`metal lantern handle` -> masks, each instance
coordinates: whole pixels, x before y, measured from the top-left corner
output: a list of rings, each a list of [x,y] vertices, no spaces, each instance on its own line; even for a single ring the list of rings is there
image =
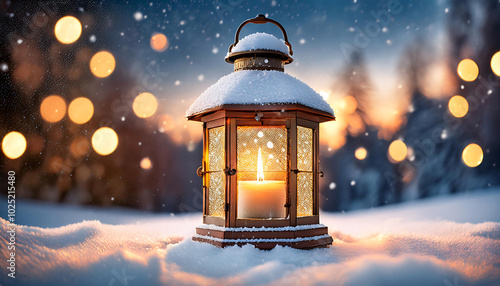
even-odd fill
[[[289,49],[290,55],[293,55],[292,47],[288,40],[287,34],[285,30],[282,25],[278,22],[272,19],[266,18],[266,16],[262,14],[258,14],[255,18],[249,19],[245,21],[239,26],[235,35],[235,42],[229,46],[229,51],[231,54],[232,49],[239,41],[239,35],[242,28],[246,25],[250,23],[259,24],[271,23],[279,27],[281,30],[283,34],[285,40],[285,44],[287,45]]]

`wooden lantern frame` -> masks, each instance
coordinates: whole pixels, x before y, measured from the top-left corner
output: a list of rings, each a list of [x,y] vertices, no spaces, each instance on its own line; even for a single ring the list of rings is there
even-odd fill
[[[188,120],[203,122],[203,164],[198,170],[198,175],[203,176],[203,225],[198,227],[192,240],[210,243],[220,247],[250,243],[261,249],[268,249],[281,245],[304,249],[329,246],[333,241],[326,226],[319,224],[319,178],[322,173],[319,169],[319,123],[335,120],[333,114],[311,108],[301,104],[257,104],[233,104],[220,106],[189,115]],[[287,137],[286,188],[286,201],[287,215],[283,218],[261,219],[245,219],[237,217],[238,209],[237,130],[237,126],[285,126],[287,130]],[[279,23],[262,15],[244,21],[237,30],[234,43],[230,46],[226,61],[234,64],[235,73],[241,70],[271,70],[284,72],[284,65],[292,62],[292,49],[285,30]],[[209,216],[209,192],[207,188],[210,179],[206,176],[212,172],[221,173],[221,170],[215,171],[208,166],[209,154],[209,129],[224,127],[224,177],[224,214],[221,213],[221,201],[217,202],[219,216]],[[232,48],[238,44],[241,28],[250,23],[259,24],[272,23],[281,29],[290,53],[264,49],[238,52],[232,52]],[[298,176],[300,172],[312,173],[312,216],[298,216],[297,206],[298,194]],[[312,129],[312,171],[298,170],[298,126]]]
[[[203,178],[203,221],[205,225],[197,228],[197,234],[193,239],[197,241],[208,242],[221,247],[237,244],[251,243],[262,249],[268,249],[278,245],[285,245],[297,248],[309,248],[326,246],[332,243],[332,238],[327,235],[327,227],[319,224],[319,177],[323,174],[319,169],[319,123],[334,120],[333,115],[298,104],[278,105],[226,105],[208,110],[200,114],[192,115],[187,119],[203,122],[204,131],[203,136],[203,163],[199,173]],[[286,126],[289,136],[288,145],[289,151],[287,166],[288,179],[287,198],[287,208],[288,216],[283,219],[241,219],[237,217],[237,143],[236,134],[238,126],[277,126]],[[209,149],[208,144],[208,130],[214,128],[223,126],[225,130],[225,205],[225,218],[216,217],[208,215],[208,199],[206,168]],[[297,169],[297,126],[307,127],[313,129],[313,216],[297,217],[297,173],[302,172]],[[248,228],[262,228],[261,231],[250,230],[244,231]],[[270,228],[281,227],[280,231],[275,231]],[[205,227],[212,224],[217,227]],[[325,236],[319,240],[317,236]]]

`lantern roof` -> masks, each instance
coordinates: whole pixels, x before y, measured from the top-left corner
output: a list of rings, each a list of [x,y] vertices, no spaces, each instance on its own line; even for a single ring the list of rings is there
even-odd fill
[[[248,105],[249,109],[254,106],[297,104],[305,106],[328,114],[334,116],[333,108],[316,92],[306,84],[292,76],[280,71],[270,70],[240,70],[223,77],[217,82],[204,91],[190,107],[187,111],[186,116],[191,117],[227,105]]]

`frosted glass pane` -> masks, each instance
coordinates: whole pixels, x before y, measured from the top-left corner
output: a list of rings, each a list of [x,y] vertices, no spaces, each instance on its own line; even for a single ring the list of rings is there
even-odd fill
[[[299,126],[297,128],[297,164],[298,170],[303,171],[313,171],[313,129]]]
[[[224,170],[225,166],[225,126],[209,129],[208,134],[209,139],[208,142],[208,171],[220,171]]]
[[[300,172],[297,175],[297,217],[305,216],[309,216],[313,215],[313,142],[313,129],[305,127],[299,126],[297,128],[297,167]]]
[[[208,215],[225,218],[224,206],[225,204],[225,174],[222,172],[225,167],[225,126],[214,128],[208,130],[208,169],[209,173],[207,174],[208,178]]]
[[[214,216],[218,217],[225,218],[224,206],[225,204],[225,175],[222,171],[208,174],[209,180],[208,197],[209,201],[208,208],[208,213],[210,216]]]
[[[302,172],[297,174],[297,216],[300,217],[305,216],[309,216],[313,215],[313,173],[306,173]]]

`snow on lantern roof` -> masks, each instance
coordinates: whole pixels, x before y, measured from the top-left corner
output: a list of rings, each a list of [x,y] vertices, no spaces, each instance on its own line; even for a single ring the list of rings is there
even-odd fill
[[[187,111],[187,117],[204,112],[210,109],[226,105],[265,105],[288,104],[300,104],[313,109],[325,112],[334,116],[333,110],[325,100],[309,86],[292,76],[280,71],[268,70],[244,70],[235,72],[223,77],[217,82],[204,91],[190,107]]]
[[[289,50],[284,40],[276,38],[275,36],[266,33],[259,32],[248,35],[242,39],[232,48],[231,53],[250,51],[257,50],[270,50],[279,51],[284,53],[288,55],[289,54]]]

